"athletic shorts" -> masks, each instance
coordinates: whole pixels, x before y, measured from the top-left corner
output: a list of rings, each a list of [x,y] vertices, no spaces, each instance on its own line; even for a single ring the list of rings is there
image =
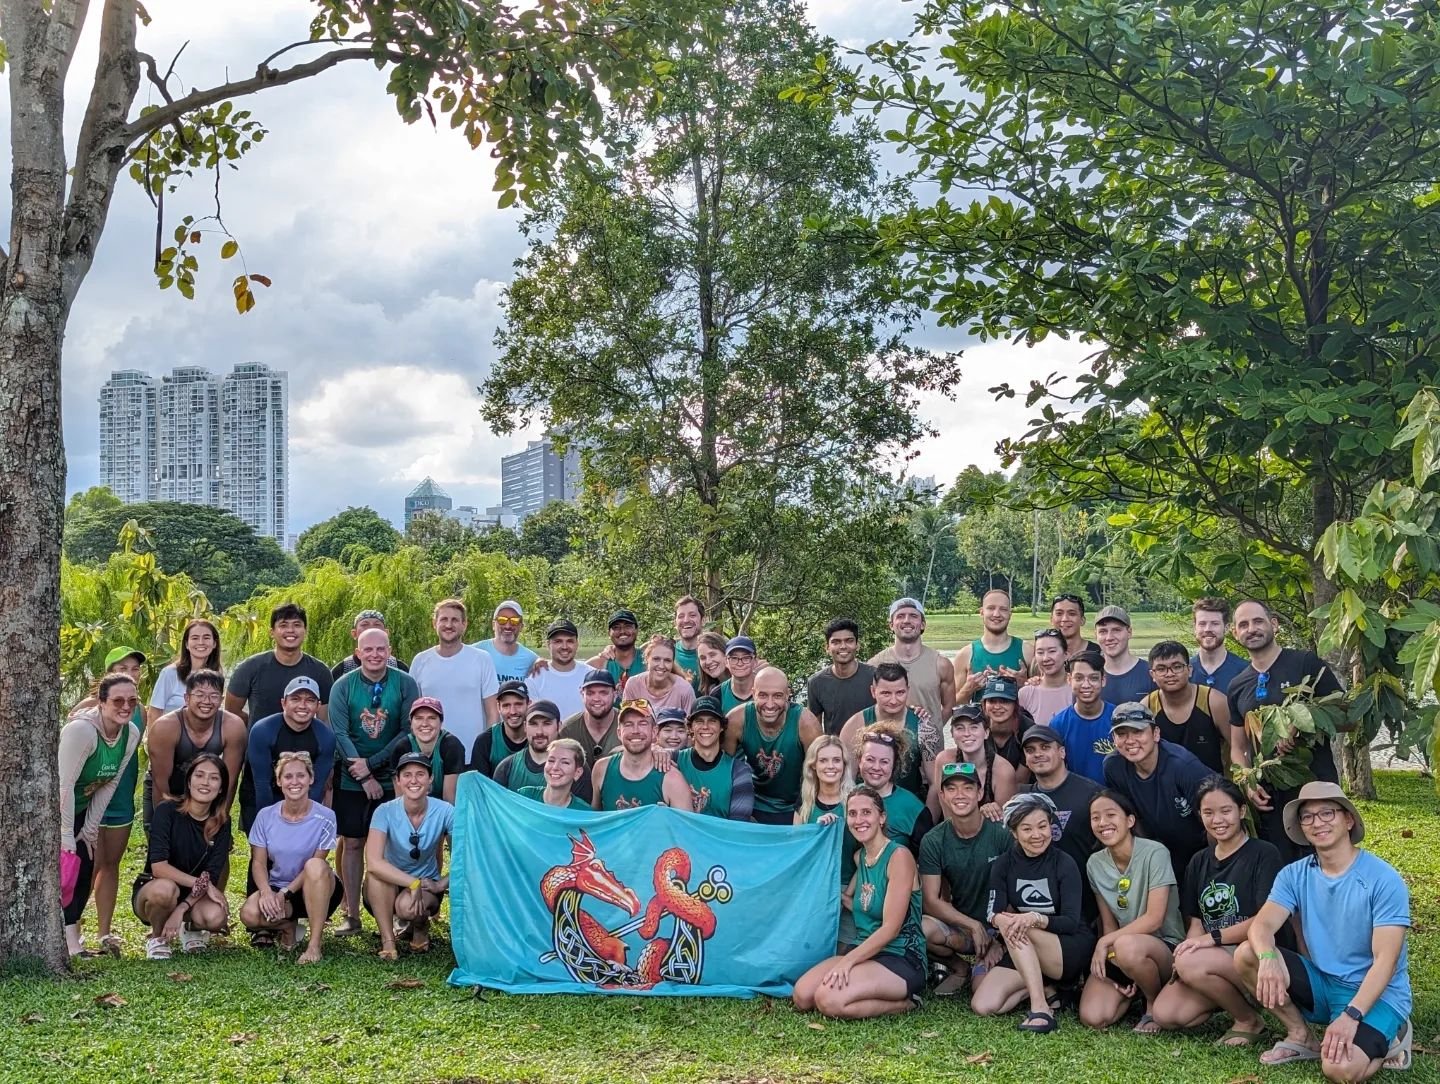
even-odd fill
[[[1063,984],[1071,983],[1089,969],[1094,950],[1096,938],[1087,926],[1083,931],[1067,934],[1055,934],[1060,944],[1062,965],[1061,974],[1057,977],[1053,977],[1053,981]],[[995,966],[1017,970],[1007,948]]]
[[[111,829],[130,828],[135,818],[135,780],[130,780],[131,785],[128,789],[122,784],[126,781],[122,778],[120,787],[114,792],[101,822],[101,827]]]
[[[368,835],[371,822],[375,811],[382,802],[388,799],[392,795],[384,795],[378,800],[370,800],[363,791],[336,788],[333,795],[334,806],[333,810],[337,823],[337,833],[341,838],[352,839],[365,839]]]
[[[756,809],[753,813],[753,819],[755,823],[774,825],[793,826],[795,813],[793,809],[773,812]]]
[[[925,966],[913,955],[903,954],[883,953],[872,958],[872,961],[881,965],[902,979],[905,984],[905,996],[914,998],[924,990],[926,975]]]
[[[298,919],[307,918],[305,903],[303,895],[303,889],[285,891],[283,894],[290,907],[292,918]],[[326,919],[333,915],[340,905],[343,899],[343,887],[339,878],[332,875],[332,890],[325,914]]]
[[[1287,968],[1290,980],[1288,992],[1294,1004],[1308,1022],[1325,1027],[1340,1017],[1358,991],[1358,986],[1345,983],[1318,970],[1310,960],[1288,949],[1279,946],[1278,950]],[[1382,1001],[1377,1001],[1358,1024],[1353,1044],[1372,1060],[1385,1058],[1391,1044],[1404,1027],[1405,1019]]]

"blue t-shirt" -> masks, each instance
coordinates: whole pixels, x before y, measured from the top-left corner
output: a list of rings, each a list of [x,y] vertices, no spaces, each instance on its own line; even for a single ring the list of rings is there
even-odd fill
[[[1167,847],[1180,884],[1191,857],[1206,844],[1205,830],[1198,817],[1195,794],[1200,783],[1215,773],[1184,747],[1163,740],[1158,743],[1156,769],[1145,779],[1140,778],[1134,765],[1117,752],[1108,756],[1104,763],[1104,785],[1129,797],[1138,814],[1138,826],[1145,836]]]
[[[1149,665],[1143,660],[1137,660],[1130,670],[1120,675],[1106,673],[1104,685],[1102,689],[1102,699],[1109,704],[1116,705],[1124,703],[1141,701],[1156,688],[1150,674]]]
[[[1073,705],[1063,709],[1052,716],[1049,724],[1061,737],[1067,751],[1067,765],[1069,770],[1104,785],[1104,758],[1115,750],[1110,737],[1110,724],[1115,705],[1101,701],[1100,716],[1092,720],[1081,717]]]
[[[1191,660],[1191,681],[1195,684],[1218,689],[1222,694],[1227,692],[1230,682],[1247,668],[1249,662],[1227,650],[1225,659],[1213,673],[1203,670],[1198,653]]]
[[[432,879],[439,878],[439,855],[442,838],[450,834],[455,807],[439,798],[429,797],[424,817],[418,832],[418,839],[413,845],[410,838],[416,830],[404,808],[404,798],[397,798],[383,803],[375,810],[370,829],[386,832],[385,860],[412,877]],[[411,857],[412,846],[419,849],[419,859]]]
[[[1310,961],[1324,974],[1350,986],[1359,987],[1373,963],[1372,940],[1373,929],[1383,926],[1411,927],[1409,891],[1395,868],[1367,851],[1360,851],[1351,867],[1337,877],[1326,876],[1313,855],[1282,867],[1273,885],[1268,900],[1299,916]],[[1402,947],[1395,973],[1379,999],[1404,1019],[1412,1013],[1412,995],[1408,972],[1408,943]]]
[[[528,679],[531,668],[538,658],[537,653],[522,644],[516,643],[514,655],[506,655],[500,652],[492,638],[480,641],[472,646],[486,653],[492,659],[498,681],[517,680],[524,681]]]

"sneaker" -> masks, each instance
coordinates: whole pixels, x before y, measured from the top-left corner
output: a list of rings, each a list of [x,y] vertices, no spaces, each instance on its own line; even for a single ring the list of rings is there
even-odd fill
[[[201,951],[208,947],[212,935],[207,931],[198,930],[185,925],[182,929],[180,935],[180,947],[183,952],[190,953]]]

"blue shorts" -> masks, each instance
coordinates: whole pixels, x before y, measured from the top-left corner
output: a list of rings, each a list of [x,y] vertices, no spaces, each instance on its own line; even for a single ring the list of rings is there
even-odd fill
[[[1358,991],[1358,985],[1348,984],[1320,971],[1308,958],[1284,948],[1279,948],[1290,977],[1289,994],[1307,1022],[1325,1027],[1341,1016]],[[1377,1001],[1364,1016],[1357,1028],[1354,1044],[1373,1060],[1385,1058],[1391,1044],[1403,1029],[1406,1019],[1382,1001]]]

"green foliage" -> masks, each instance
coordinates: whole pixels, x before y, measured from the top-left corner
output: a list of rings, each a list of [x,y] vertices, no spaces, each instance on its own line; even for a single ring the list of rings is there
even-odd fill
[[[273,539],[257,535],[254,529],[234,515],[219,509],[177,502],[147,502],[128,505],[112,504],[94,490],[72,498],[67,509],[63,547],[65,556],[74,564],[103,565],[116,550],[116,540],[128,520],[144,529],[134,542],[140,550],[153,550],[158,569],[170,575],[185,576],[208,597],[217,611],[248,598],[257,588],[290,584],[300,575],[295,560],[283,552]]]
[[[392,553],[401,545],[402,537],[392,524],[370,508],[352,506],[326,520],[311,526],[298,536],[295,552],[296,557],[304,566],[328,558],[353,566],[371,553],[381,554]],[[351,560],[345,561],[346,550],[353,545],[361,548],[351,551]]]
[[[583,532],[584,520],[577,506],[571,503],[557,501],[549,504],[524,519],[520,525],[518,542],[520,554],[527,557],[541,557],[554,565],[577,549],[577,543]]]
[[[1343,738],[1342,730],[1347,724],[1346,694],[1338,692],[1317,698],[1308,682],[1287,689],[1283,704],[1262,706],[1249,713],[1243,722],[1256,752],[1251,768],[1231,767],[1235,778],[1243,788],[1259,784],[1272,789],[1295,789],[1314,779],[1310,766],[1313,748]]]

